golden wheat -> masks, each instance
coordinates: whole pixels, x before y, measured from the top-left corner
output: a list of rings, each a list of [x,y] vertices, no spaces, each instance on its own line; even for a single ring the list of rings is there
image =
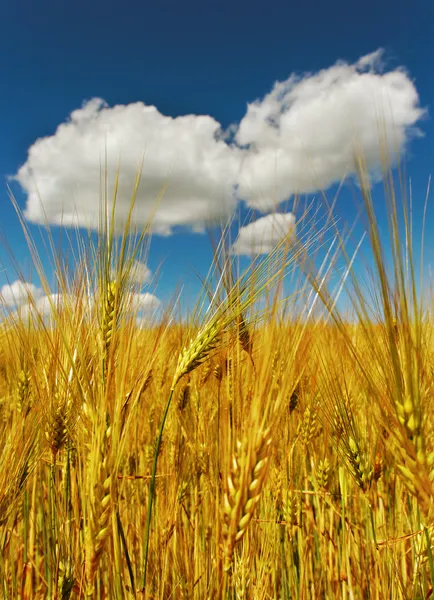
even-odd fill
[[[259,501],[266,475],[269,458],[269,450],[271,442],[270,432],[259,433],[254,444],[250,446],[247,439],[237,444],[237,449],[232,458],[231,471],[227,480],[227,490],[224,496],[224,570],[228,572],[231,568],[233,554],[235,546],[244,536],[254,513],[255,507]]]

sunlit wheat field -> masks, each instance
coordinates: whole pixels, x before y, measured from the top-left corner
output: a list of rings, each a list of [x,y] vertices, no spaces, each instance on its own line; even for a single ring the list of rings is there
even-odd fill
[[[358,159],[358,189],[366,225],[370,285],[360,283],[360,270],[353,270],[361,245],[351,249],[331,210],[324,222],[316,224],[309,207],[297,225],[265,256],[253,258],[244,272],[224,244],[229,228],[221,228],[208,278],[202,281],[202,295],[186,317],[178,317],[176,301],[140,323],[136,318],[140,303],[132,274],[139,250],[146,248],[149,230],[133,231],[130,218],[117,230],[114,211],[102,205],[98,237],[92,239],[79,231],[69,254],[57,250],[49,235],[46,246],[54,266],[55,286],[50,287],[31,237],[27,236],[35,270],[43,284],[47,300],[41,307],[28,289],[28,303],[22,311],[3,310],[0,336],[0,595],[6,599],[255,599],[429,599],[433,590],[434,360],[432,301],[414,256],[420,254],[424,239],[413,235],[411,213],[404,188],[395,190],[385,166],[385,190],[390,218],[387,239],[379,232],[364,163]],[[385,248],[392,258],[386,269]]]

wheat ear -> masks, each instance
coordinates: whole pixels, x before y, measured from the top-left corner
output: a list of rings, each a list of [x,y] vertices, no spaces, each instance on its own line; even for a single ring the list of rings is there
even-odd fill
[[[26,416],[31,408],[30,378],[29,371],[25,368],[23,368],[18,375],[17,386],[17,408],[18,412]]]
[[[101,464],[93,466],[90,473],[88,482],[89,488],[90,512],[85,535],[86,543],[86,564],[87,596],[92,598],[94,590],[94,582],[97,571],[110,534],[110,519],[112,512],[112,495],[111,490],[112,484],[112,480],[107,463],[107,457],[103,459],[101,455]]]
[[[118,292],[118,286],[115,280],[108,283],[103,303],[102,327],[101,328],[102,341],[104,354],[104,360],[107,360],[116,325],[116,300]]]
[[[185,375],[191,372],[204,362],[210,353],[217,345],[219,336],[223,328],[222,322],[218,319],[215,319],[206,325],[182,352],[179,357],[177,366],[172,383],[172,389],[174,389],[181,378]]]
[[[64,445],[67,437],[71,422],[72,414],[72,401],[70,397],[62,397],[63,395],[59,392],[55,392],[52,404],[47,419],[45,430],[45,436],[51,450],[53,464],[55,461],[58,453]]]
[[[227,573],[231,568],[235,545],[242,539],[253,516],[255,508],[260,498],[266,476],[269,459],[269,449],[271,442],[270,433],[266,431],[257,435],[255,443],[249,447],[248,441],[238,442],[237,449],[232,458],[232,469],[227,481],[227,489],[224,495],[224,525],[223,529],[224,543],[224,569]]]

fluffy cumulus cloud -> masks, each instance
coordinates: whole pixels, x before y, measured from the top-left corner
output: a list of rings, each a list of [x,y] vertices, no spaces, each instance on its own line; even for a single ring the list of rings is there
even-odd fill
[[[242,255],[251,255],[266,254],[271,252],[278,243],[286,237],[289,237],[295,233],[295,216],[291,213],[271,213],[245,226],[240,228],[237,239],[232,247],[232,253]]]
[[[114,183],[115,173],[119,171],[119,185],[117,199],[117,214],[120,226],[126,218],[130,208],[134,182],[143,156],[143,167],[141,183],[134,211],[134,219],[138,226],[145,226],[154,210],[153,227],[158,234],[169,234],[175,225],[201,226],[206,220],[225,217],[234,207],[233,186],[238,176],[240,151],[229,147],[225,141],[219,138],[220,124],[211,117],[191,115],[173,118],[161,114],[156,107],[140,103],[109,107],[100,99],[93,99],[71,114],[68,121],[59,126],[54,135],[38,140],[30,147],[26,163],[19,169],[16,178],[27,194],[25,217],[31,221],[82,225],[89,227],[97,227],[100,212],[99,201],[105,153],[107,152],[107,169],[109,177],[109,195]],[[157,205],[157,199],[165,185],[164,195]]]
[[[130,304],[131,310],[136,311],[141,314],[147,315],[151,315],[161,306],[161,301],[154,295],[150,293],[134,293],[131,298],[131,302]]]
[[[420,107],[417,90],[405,71],[400,69],[383,73],[382,52],[378,51],[352,64],[341,62],[320,72],[299,77],[293,75],[285,81],[276,83],[271,92],[262,99],[250,104],[236,134],[236,141],[250,149],[244,161],[240,180],[239,194],[248,200],[250,205],[272,206],[297,193],[309,193],[326,188],[354,171],[354,151],[361,152],[370,168],[379,167],[382,153],[386,148],[392,159],[396,148],[402,149],[412,136],[419,133],[415,126],[425,113]]]
[[[6,307],[17,307],[29,302],[29,300],[39,298],[43,293],[41,289],[31,283],[19,280],[17,280],[12,283],[3,285],[0,291],[0,300]]]
[[[74,300],[72,296],[65,295],[65,294],[54,293],[47,296],[43,296],[35,302],[35,308],[37,313],[41,316],[48,316],[54,311],[60,310],[67,305],[68,302],[73,304]]]
[[[152,272],[146,264],[141,261],[135,260],[131,268],[130,280],[134,283],[141,285],[145,283],[149,282],[152,276]]]
[[[160,313],[159,309],[161,308],[161,301],[154,295],[150,293],[136,293],[132,295],[130,306],[135,316],[137,327],[145,327],[156,320],[157,320]]]
[[[8,306],[14,306],[14,310],[9,311],[9,317],[13,319],[25,321],[31,320],[37,324],[41,319],[46,322],[50,320],[54,312],[60,310],[66,306],[67,302],[74,302],[74,297],[55,293],[48,295],[42,295],[42,291],[37,288],[37,293],[31,295],[27,295],[25,299],[22,303]]]
[[[149,283],[152,277],[152,272],[148,266],[143,262],[139,260],[135,260],[132,264],[129,271],[129,275],[128,279],[130,284],[137,284],[142,286],[147,283]],[[111,275],[113,279],[116,278],[116,270],[114,267],[111,271]]]
[[[277,82],[269,93],[249,105],[243,119],[228,137],[212,116],[189,115],[172,118],[141,102],[110,107],[100,99],[93,99],[77,110],[51,136],[37,140],[29,149],[27,160],[15,177],[27,195],[25,215],[30,221],[98,226],[101,168],[107,150],[109,178],[112,186],[119,159],[120,174],[117,211],[120,222],[127,217],[134,180],[141,158],[144,154],[144,166],[134,214],[136,224],[143,227],[153,213],[153,231],[165,235],[170,234],[176,225],[186,225],[197,231],[209,220],[227,218],[239,199],[245,200],[248,205],[268,209],[296,193],[307,193],[326,188],[354,170],[353,158],[355,146],[364,154],[369,166],[374,168],[379,164],[382,144],[381,135],[386,134],[388,148],[392,155],[396,147],[402,149],[417,131],[416,125],[423,116],[416,87],[403,69],[385,70],[380,50],[352,64],[341,62],[319,72],[302,76],[292,75],[285,81]],[[167,184],[163,197],[156,207],[156,198]]]
[[[10,316],[27,320],[30,317],[35,319],[48,317],[54,310],[59,310],[66,305],[68,300],[72,305],[75,301],[72,296],[56,293],[45,295],[42,289],[29,282],[17,280],[12,283],[3,285],[0,291],[0,301]]]
[[[63,309],[74,309],[78,301],[77,297],[73,295],[54,293],[47,295],[41,295],[40,289],[38,294],[30,302],[28,295],[25,301],[19,305],[7,305],[15,307],[12,311],[8,311],[11,318],[27,321],[29,318],[36,322],[42,320],[46,322],[50,320],[57,312]],[[143,324],[148,323],[157,316],[158,310],[161,306],[161,302],[158,297],[150,293],[131,293],[125,308],[136,316],[138,324]],[[90,296],[82,300],[87,304],[83,307],[88,311],[89,316],[91,315],[95,306],[94,298]]]

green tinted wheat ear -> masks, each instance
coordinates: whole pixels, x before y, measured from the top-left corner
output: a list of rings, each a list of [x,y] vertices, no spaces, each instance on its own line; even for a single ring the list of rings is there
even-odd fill
[[[180,379],[185,375],[190,373],[206,360],[211,351],[216,347],[222,328],[221,323],[217,320],[215,320],[205,326],[183,351],[179,356],[178,363],[172,383],[172,389],[175,388]]]
[[[253,516],[255,508],[260,499],[268,467],[271,438],[268,431],[258,435],[254,444],[249,447],[248,441],[238,442],[237,449],[232,458],[232,468],[227,480],[227,488],[224,497],[224,525],[223,529],[224,541],[224,571],[230,571],[235,546],[243,537]]]

